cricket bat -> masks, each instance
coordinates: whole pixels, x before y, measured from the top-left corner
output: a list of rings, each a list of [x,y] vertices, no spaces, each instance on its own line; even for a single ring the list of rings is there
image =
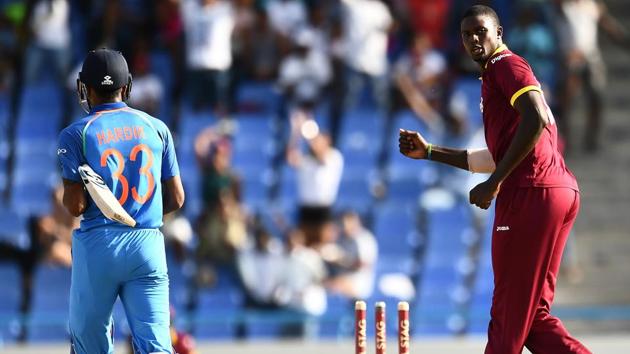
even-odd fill
[[[79,167],[78,170],[84,184],[90,196],[105,217],[111,220],[133,227],[136,225],[136,221],[128,214],[120,204],[101,176],[96,173],[89,165],[85,164]]]

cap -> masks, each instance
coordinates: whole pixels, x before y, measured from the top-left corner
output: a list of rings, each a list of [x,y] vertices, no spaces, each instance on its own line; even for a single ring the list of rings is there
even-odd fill
[[[79,76],[80,81],[87,86],[104,91],[110,91],[118,89],[130,83],[131,78],[126,60],[120,52],[104,48],[90,51],[84,61]]]

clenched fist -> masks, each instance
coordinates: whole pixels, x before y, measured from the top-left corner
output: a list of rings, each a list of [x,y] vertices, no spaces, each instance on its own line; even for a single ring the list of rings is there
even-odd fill
[[[399,129],[399,151],[407,157],[415,159],[423,159],[427,158],[427,148],[429,144],[427,142],[421,134],[415,131],[410,131],[402,129]]]

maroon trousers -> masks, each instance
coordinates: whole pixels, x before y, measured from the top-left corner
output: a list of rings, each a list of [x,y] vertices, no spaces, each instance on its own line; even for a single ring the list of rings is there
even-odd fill
[[[492,262],[494,273],[494,288],[487,344],[485,354],[521,354],[524,345],[534,354],[580,354],[591,353],[585,346],[571,336],[558,318],[551,315],[550,311],[553,300],[557,276],[566,241],[579,209],[579,193],[569,188],[543,188],[533,187],[502,190],[497,198],[492,240]]]

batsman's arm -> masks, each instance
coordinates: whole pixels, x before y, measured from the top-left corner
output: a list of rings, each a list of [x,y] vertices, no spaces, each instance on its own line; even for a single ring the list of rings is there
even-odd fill
[[[64,189],[62,198],[63,204],[70,214],[76,217],[79,217],[86,210],[87,206],[87,200],[83,183],[81,182],[77,182],[67,179],[63,179],[63,185]]]
[[[185,198],[185,194],[181,179],[179,175],[170,178],[162,182],[163,190],[163,214],[167,214],[178,210],[182,208],[184,204]]]

